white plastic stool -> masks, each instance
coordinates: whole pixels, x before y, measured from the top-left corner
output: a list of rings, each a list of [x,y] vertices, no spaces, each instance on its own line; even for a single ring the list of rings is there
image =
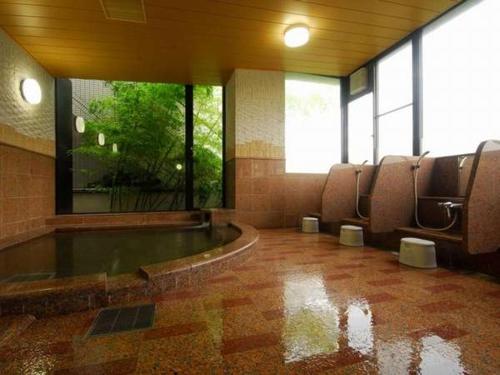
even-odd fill
[[[341,226],[339,243],[343,245],[352,246],[364,246],[363,237],[363,228],[358,226],[350,225],[343,225]]]
[[[437,268],[436,260],[435,243],[432,241],[411,237],[401,238],[399,258],[399,262],[409,266],[421,268]]]
[[[302,232],[307,233],[318,233],[319,231],[319,222],[317,218],[311,217],[303,217],[302,222]]]

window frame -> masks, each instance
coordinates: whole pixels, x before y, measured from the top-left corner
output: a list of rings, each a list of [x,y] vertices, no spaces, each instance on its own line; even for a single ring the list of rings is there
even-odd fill
[[[55,211],[56,215],[90,215],[95,213],[90,212],[80,213],[73,212],[73,185],[72,156],[66,152],[72,148],[72,138],[73,116],[71,104],[72,100],[72,84],[69,78],[55,78],[56,144],[56,172]],[[185,121],[184,125],[185,133],[185,143],[184,164],[185,182],[184,186],[185,204],[184,209],[170,211],[162,210],[146,212],[164,212],[189,211],[201,209],[194,206],[194,159],[193,155],[194,145],[194,85],[184,85]],[[225,86],[222,86],[222,180],[222,207],[226,207],[226,198],[225,191],[226,187],[225,158],[226,129]],[[112,213],[139,213],[143,211],[121,211]]]
[[[345,78],[346,85],[348,85],[350,75],[365,66],[368,70],[368,81],[367,89],[361,92],[351,96],[349,93],[349,88],[343,92],[343,100],[345,104],[343,108],[343,115],[345,130],[345,134],[343,148],[343,162],[347,163],[349,159],[348,141],[347,137],[348,131],[348,112],[347,107],[350,102],[368,93],[372,92],[374,101],[373,110],[373,164],[380,162],[378,152],[379,139],[378,108],[377,65],[379,61],[391,54],[406,44],[411,42],[412,48],[412,86],[413,108],[413,143],[413,156],[417,156],[422,153],[423,131],[423,77],[422,54],[422,43],[424,31],[437,27],[442,24],[468,10],[482,0],[477,1],[459,2],[437,17],[419,28],[402,39],[363,65],[358,67],[348,74]]]
[[[373,109],[374,123],[374,149],[373,151],[374,157],[373,159],[376,164],[381,160],[380,149],[380,118],[399,111],[411,106],[415,108],[415,96],[413,91],[415,67],[413,63],[414,58],[413,45],[413,38],[405,41],[402,40],[389,51],[382,56],[374,63],[372,68],[374,71],[373,75],[374,79],[373,85],[374,89],[374,105]],[[379,65],[383,60],[392,56],[407,46],[411,46],[411,62],[412,74],[411,72],[412,100],[410,103],[406,103],[399,106],[385,111],[381,113],[380,111],[379,96],[380,92],[379,85],[380,87],[379,78]],[[415,120],[413,117],[412,122],[412,136],[414,138]],[[415,156],[415,151],[413,148],[412,152]],[[413,138],[412,143],[413,145]]]
[[[298,80],[303,80],[309,82],[314,82],[316,81],[320,83],[322,79],[330,79],[338,81],[339,89],[339,98],[340,120],[339,124],[340,128],[339,131],[340,139],[338,160],[343,164],[345,161],[347,133],[347,125],[345,121],[347,120],[346,112],[343,108],[346,106],[345,97],[348,87],[346,84],[346,77],[328,76],[305,73],[285,72],[284,87],[286,87],[286,79],[294,80],[294,76]],[[284,89],[285,106],[284,111],[284,125],[285,137],[284,141],[285,153],[286,155],[286,89]],[[318,174],[318,172],[287,172],[285,166],[285,173],[290,174]]]

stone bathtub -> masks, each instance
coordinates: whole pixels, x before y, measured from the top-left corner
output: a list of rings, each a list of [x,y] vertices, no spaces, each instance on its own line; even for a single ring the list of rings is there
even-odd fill
[[[258,239],[258,233],[254,228],[244,224],[232,221],[228,222],[212,222],[218,229],[231,234],[223,241],[208,249],[198,246],[193,254],[176,259],[144,264],[137,267],[136,271],[131,271],[124,268],[124,272],[102,272],[90,273],[92,268],[84,270],[86,273],[68,276],[62,273],[54,278],[24,281],[13,279],[0,282],[0,316],[24,314],[30,314],[37,318],[98,308],[116,304],[127,303],[144,297],[148,297],[179,288],[198,285],[203,281],[224,271],[246,260]],[[102,230],[102,234],[115,233],[120,230],[153,228],[155,234],[165,226],[166,230],[182,231],[191,230],[193,222],[142,224],[134,223],[129,219],[129,224],[109,224],[111,220],[106,217],[107,224],[79,223],[76,217],[72,217],[72,223],[60,220],[53,225],[52,230],[56,232]],[[4,249],[1,253],[10,249]]]

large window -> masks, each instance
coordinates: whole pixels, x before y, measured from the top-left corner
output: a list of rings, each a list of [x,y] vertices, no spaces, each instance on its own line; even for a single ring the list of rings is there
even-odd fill
[[[373,94],[369,93],[361,97],[350,102],[348,106],[348,152],[349,162],[359,164],[366,160],[373,161]]]
[[[84,80],[74,79],[72,83],[72,114],[85,120],[85,129],[77,130],[76,123],[72,124],[72,140],[58,136],[58,148],[71,155],[72,189],[72,208],[65,207],[65,212],[83,213],[104,212],[161,211],[222,206],[222,87],[195,86],[191,104],[184,85],[159,83]],[[193,120],[192,127],[186,124],[186,110],[193,106]],[[188,141],[192,139],[193,158],[187,157],[186,148]]]
[[[413,99],[412,82],[412,47],[410,42],[382,59],[377,63],[377,94],[378,106],[377,110],[378,128],[378,158],[388,155],[412,155],[413,151],[413,128],[412,105]]]
[[[500,0],[486,0],[478,2],[473,2],[442,20],[426,29],[423,36],[423,150],[430,150],[434,156],[460,154],[474,152],[481,141],[500,138],[500,106],[498,101],[500,86],[500,24],[498,20],[500,13]]]
[[[288,74],[286,78],[285,89],[286,97],[285,126],[286,172],[291,173],[327,173],[332,165],[341,161],[341,118],[340,95],[340,81],[337,79],[317,76]]]

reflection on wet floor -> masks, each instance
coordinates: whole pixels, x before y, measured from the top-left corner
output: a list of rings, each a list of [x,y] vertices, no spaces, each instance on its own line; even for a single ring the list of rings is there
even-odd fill
[[[491,280],[441,269],[423,271],[400,266],[391,253],[367,248],[349,248],[338,245],[337,237],[320,234],[307,235],[288,230],[262,231],[258,247],[250,260],[232,270],[216,276],[197,289],[183,289],[151,298],[145,297],[130,304],[157,303],[153,329],[89,339],[85,335],[98,311],[92,311],[36,321],[16,339],[0,347],[0,374],[91,373],[120,374],[126,373],[195,374],[424,374],[500,374],[499,327],[498,329],[500,286]]]
[[[409,340],[404,338],[401,338],[389,341],[379,341],[377,344],[377,360],[378,370],[383,374],[408,374],[411,367],[412,357],[412,342]]]
[[[291,362],[304,359],[317,354],[329,354],[339,350],[339,314],[337,308],[330,301],[325,288],[322,277],[300,274],[284,280],[285,327],[282,335],[285,348],[285,362]]]
[[[420,373],[425,374],[462,374],[465,372],[461,362],[461,355],[459,347],[449,342],[447,342],[438,336],[433,335],[428,337],[423,337],[419,343],[418,358],[420,361],[418,368]]]
[[[369,304],[364,301],[353,301],[348,307],[346,311],[347,317],[347,327],[348,345],[354,350],[358,351],[360,354],[365,355],[372,353],[373,349],[373,338],[372,315]]]

